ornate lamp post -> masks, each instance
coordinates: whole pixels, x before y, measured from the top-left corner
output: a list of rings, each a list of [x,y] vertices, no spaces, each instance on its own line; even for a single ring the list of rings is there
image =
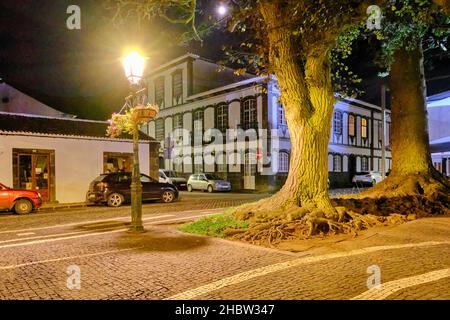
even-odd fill
[[[126,106],[129,105],[131,112],[127,114],[131,117],[130,121],[133,138],[133,164],[131,190],[131,215],[132,219],[129,231],[134,233],[145,232],[142,222],[142,186],[140,178],[139,157],[139,128],[140,124],[147,122],[156,116],[157,108],[144,107],[142,97],[146,100],[145,90],[142,86],[142,80],[145,64],[145,58],[140,55],[136,52],[131,52],[123,59],[123,63],[125,74],[131,85],[132,94],[126,98]]]

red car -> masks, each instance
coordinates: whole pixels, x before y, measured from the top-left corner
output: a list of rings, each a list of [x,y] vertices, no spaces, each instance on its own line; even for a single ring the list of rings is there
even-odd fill
[[[29,214],[32,210],[40,208],[42,204],[42,200],[40,195],[38,192],[30,190],[22,190],[12,189],[0,183],[0,210],[10,211],[13,210],[18,214]]]

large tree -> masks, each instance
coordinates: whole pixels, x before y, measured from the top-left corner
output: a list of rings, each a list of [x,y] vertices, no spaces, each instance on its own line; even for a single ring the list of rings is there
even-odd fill
[[[357,24],[365,21],[368,17],[366,11],[369,5],[373,5],[375,1],[352,0],[290,1],[274,0],[244,1],[234,0],[230,2],[233,17],[229,22],[230,30],[247,34],[246,47],[253,50],[244,54],[248,59],[249,64],[269,75],[275,75],[281,94],[281,101],[284,107],[291,140],[291,159],[288,177],[282,189],[273,196],[255,203],[244,205],[233,210],[235,217],[257,221],[265,221],[264,225],[256,225],[247,232],[261,234],[260,229],[266,227],[270,230],[264,234],[270,238],[274,230],[277,235],[281,233],[280,228],[292,228],[285,220],[294,220],[294,229],[301,234],[311,234],[317,231],[341,230],[348,231],[363,224],[369,223],[370,218],[364,218],[342,208],[335,208],[329,198],[327,185],[328,169],[328,145],[330,137],[331,123],[335,99],[332,77],[331,52],[337,45],[340,36]],[[145,17],[159,16],[169,21],[192,24],[196,39],[201,37],[195,25],[195,14],[196,2],[187,0],[178,2],[162,0],[133,1],[117,1],[119,10],[131,11]],[[182,17],[177,19],[172,18],[175,14]]]
[[[391,121],[392,170],[389,177],[371,189],[359,195],[359,199],[388,199],[388,205],[383,201],[374,202],[370,209],[380,214],[386,214],[392,212],[445,213],[450,211],[450,181],[437,171],[432,164],[429,143],[423,44],[434,46],[441,40],[446,40],[450,26],[448,17],[431,1],[419,1],[397,0],[384,10],[384,18],[380,35],[383,40],[382,59],[389,71],[389,84],[391,95]],[[342,204],[352,208],[351,201],[339,201]],[[367,209],[358,202],[359,211]]]

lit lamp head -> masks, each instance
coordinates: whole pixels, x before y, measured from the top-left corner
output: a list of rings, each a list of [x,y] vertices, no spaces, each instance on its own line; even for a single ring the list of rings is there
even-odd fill
[[[228,8],[222,3],[220,3],[216,10],[217,10],[218,15],[222,17],[226,15],[228,11]]]
[[[143,76],[145,65],[145,58],[138,53],[138,52],[133,51],[123,58],[123,64],[126,76],[130,83],[134,85],[139,84]]]

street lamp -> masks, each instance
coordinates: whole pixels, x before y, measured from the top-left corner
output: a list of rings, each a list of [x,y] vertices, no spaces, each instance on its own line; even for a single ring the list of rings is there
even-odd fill
[[[226,6],[225,5],[221,3],[217,8],[217,13],[221,16],[225,16],[225,14],[226,14],[228,10]]]
[[[129,231],[135,233],[145,232],[142,222],[142,186],[140,178],[139,157],[139,121],[133,121],[133,164],[131,190],[131,217],[132,219]],[[132,94],[125,99],[131,100],[131,104],[134,108],[134,102],[140,93],[142,95],[142,90],[140,87],[145,65],[145,58],[136,52],[131,52],[123,59],[123,63],[125,74],[131,85],[132,90]]]

